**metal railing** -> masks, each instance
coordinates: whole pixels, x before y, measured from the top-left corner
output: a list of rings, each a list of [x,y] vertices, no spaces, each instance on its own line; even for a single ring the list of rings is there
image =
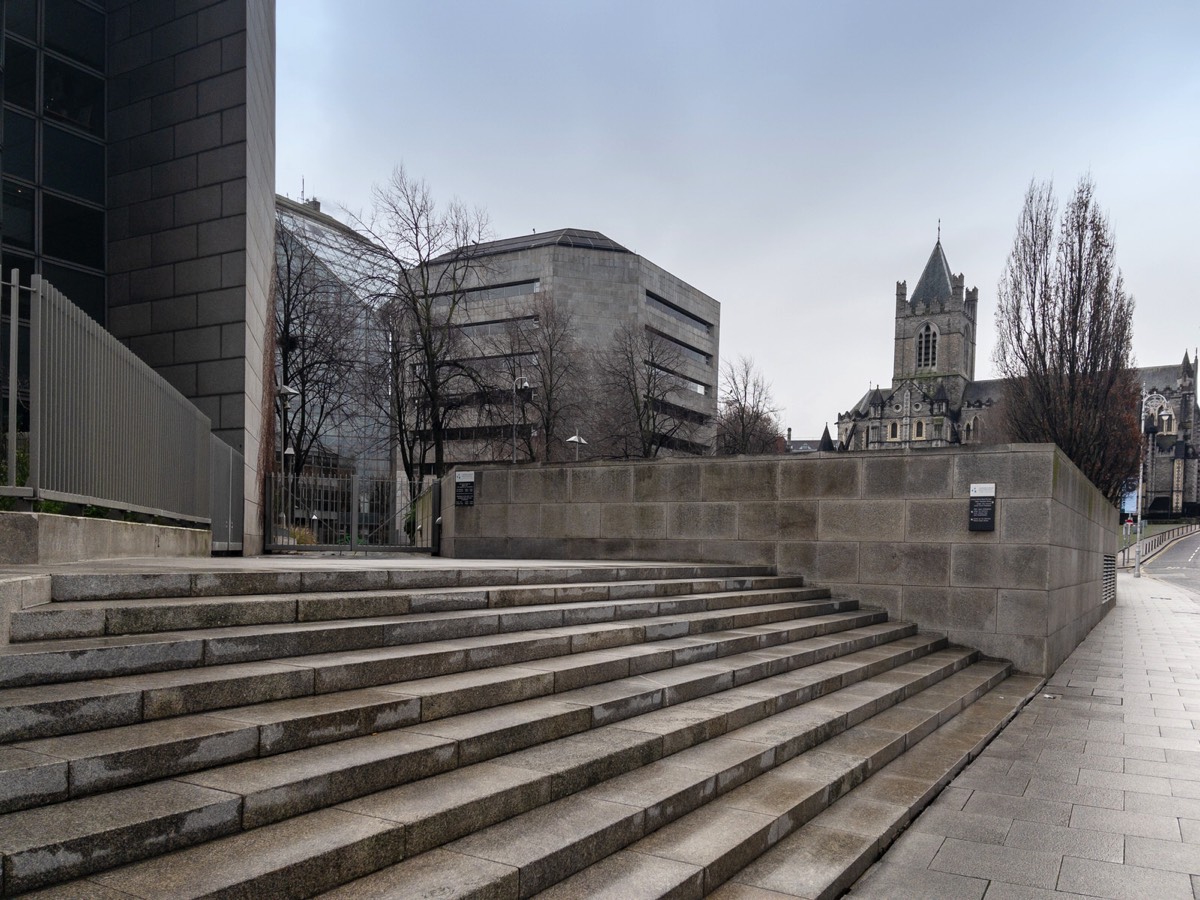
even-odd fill
[[[51,285],[34,274],[28,287],[21,285],[15,269],[4,284],[6,345],[3,352],[6,400],[3,423],[5,461],[0,494],[27,499],[92,505],[202,524],[210,522],[210,421],[161,377]]]
[[[412,482],[340,472],[326,473],[305,471],[297,477],[269,476],[267,480],[268,518],[270,524],[266,549],[274,551],[385,551],[403,550],[426,551],[436,550],[438,518],[440,514],[440,488],[438,482]]]
[[[1144,564],[1151,556],[1178,538],[1200,531],[1200,524],[1190,524],[1178,526],[1167,531],[1157,533],[1138,542],[1136,541],[1121,550],[1118,555],[1118,565],[1123,568],[1135,566],[1138,544],[1141,544],[1141,559]]]
[[[240,552],[243,548],[244,520],[244,456],[215,435],[210,435],[210,446],[212,506],[212,552]]]

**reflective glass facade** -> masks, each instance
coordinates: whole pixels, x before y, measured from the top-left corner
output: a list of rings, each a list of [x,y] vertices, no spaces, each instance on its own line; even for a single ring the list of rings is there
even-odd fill
[[[3,179],[3,205],[0,209],[0,265],[5,273],[16,267],[25,281],[33,272],[43,274],[97,321],[105,322],[106,167],[105,124],[105,14],[101,5],[87,0],[5,0],[3,7],[3,139],[0,163]]]

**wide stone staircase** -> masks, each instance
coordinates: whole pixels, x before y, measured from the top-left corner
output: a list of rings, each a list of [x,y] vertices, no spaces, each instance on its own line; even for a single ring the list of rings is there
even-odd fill
[[[657,564],[612,566],[54,575],[53,602],[11,614],[12,644],[0,649],[0,843],[4,893],[50,898],[333,897],[832,897],[843,891],[1039,686],[1039,681],[851,601],[759,567]]]

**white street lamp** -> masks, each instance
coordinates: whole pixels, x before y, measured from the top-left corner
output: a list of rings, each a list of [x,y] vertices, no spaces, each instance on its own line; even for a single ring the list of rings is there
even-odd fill
[[[1138,515],[1136,528],[1135,577],[1141,577],[1142,548],[1141,541],[1142,537],[1143,489],[1143,480],[1147,441],[1139,434],[1140,449],[1139,454],[1139,479],[1136,499]],[[1143,384],[1142,398],[1139,417],[1139,431],[1144,431],[1146,416],[1151,415],[1156,421],[1169,407],[1167,399],[1159,393],[1147,394]]]
[[[571,437],[567,438],[565,443],[575,443],[575,461],[579,462],[579,451],[581,445],[587,445],[588,442],[580,436],[577,427],[575,434]]]
[[[517,461],[517,394],[518,390],[524,390],[529,388],[529,383],[527,378],[517,376],[514,380],[513,384],[512,399],[512,461],[514,465]]]

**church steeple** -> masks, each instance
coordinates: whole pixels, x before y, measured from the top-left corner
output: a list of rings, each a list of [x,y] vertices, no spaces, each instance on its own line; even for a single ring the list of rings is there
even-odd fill
[[[936,379],[944,388],[946,397],[952,404],[956,403],[967,383],[974,379],[975,332],[978,297],[978,289],[965,290],[965,277],[953,274],[941,243],[939,222],[938,238],[910,297],[906,297],[904,283],[897,283],[894,381]],[[923,389],[932,395],[937,388],[931,385]]]
[[[952,299],[954,294],[951,271],[945,256],[939,237],[913,292],[909,300],[911,306],[915,307],[921,304],[928,306],[936,304],[948,304]]]

